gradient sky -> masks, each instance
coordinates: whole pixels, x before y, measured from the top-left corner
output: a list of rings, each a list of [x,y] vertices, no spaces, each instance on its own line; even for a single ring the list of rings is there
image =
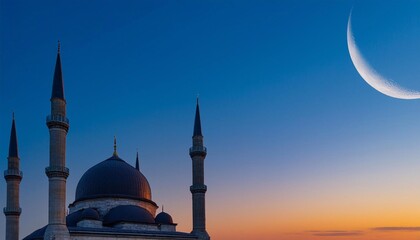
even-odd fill
[[[172,215],[180,231],[191,231],[191,161],[187,152],[191,142],[196,95],[200,95],[202,123],[208,153],[205,163],[208,230],[213,239],[248,240],[397,240],[419,240],[420,234],[420,100],[399,100],[388,97],[371,88],[357,73],[348,54],[346,38],[347,19],[352,8],[353,31],[357,44],[369,63],[380,73],[406,88],[420,90],[420,1],[155,1],[22,1],[0,0],[0,169],[6,169],[12,111],[16,116],[21,166],[24,176],[21,186],[21,238],[47,223],[48,181],[43,169],[48,165],[49,135],[44,119],[49,113],[52,82],[58,39],[62,40],[61,53],[70,128],[68,139],[67,165],[70,169],[67,187],[67,203],[72,203],[78,180],[88,168],[112,155],[113,135],[117,135],[119,156],[134,165],[137,147],[140,153],[141,169],[150,182],[154,201]],[[3,179],[0,188],[0,207],[6,206],[6,185]],[[5,218],[0,216],[0,228],[5,229]]]

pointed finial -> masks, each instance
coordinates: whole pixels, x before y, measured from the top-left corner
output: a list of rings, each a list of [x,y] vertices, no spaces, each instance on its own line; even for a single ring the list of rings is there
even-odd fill
[[[198,106],[199,103],[199,93],[197,93],[196,102]]]
[[[136,168],[139,172],[139,159],[138,154],[138,150],[137,148],[136,162]]]
[[[15,114],[16,113],[12,112],[12,120],[15,120]]]
[[[60,40],[58,40],[58,53],[60,53]]]
[[[162,205],[162,212],[164,212],[164,205]]]
[[[117,151],[117,145],[116,138],[114,135],[114,149],[113,156],[118,156]]]

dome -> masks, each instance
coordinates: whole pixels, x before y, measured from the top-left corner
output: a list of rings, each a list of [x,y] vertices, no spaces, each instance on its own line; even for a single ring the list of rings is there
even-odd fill
[[[71,226],[73,227],[77,226],[77,222],[81,221],[82,219],[83,211],[84,211],[83,209],[72,213],[66,216],[66,224],[67,226]]]
[[[91,208],[86,208],[88,209],[81,209],[66,216],[66,225],[69,226],[73,227],[77,226],[77,224],[78,222],[86,219],[93,220],[99,220],[99,214],[95,209]]]
[[[151,201],[151,191],[150,186],[146,178],[141,172],[125,162],[125,161],[115,155],[110,158],[99,163],[92,167],[84,173],[77,186],[76,191],[75,202],[83,200],[107,197],[113,197],[126,198]]]
[[[81,215],[82,220],[98,220],[100,219],[99,216],[98,212],[95,209],[91,208],[86,208],[88,209],[84,209],[82,213],[82,217]]]
[[[122,205],[111,209],[104,217],[104,222],[103,220],[104,225],[112,225],[123,222],[134,223],[139,223],[154,224],[155,222],[152,214],[145,209],[141,207],[133,205]]]
[[[171,216],[167,213],[166,212],[162,212],[160,213],[156,216],[155,221],[156,223],[165,224],[173,224],[173,220]]]
[[[22,239],[24,240],[37,240],[41,239],[43,240],[47,226],[45,226],[35,231],[26,237]]]

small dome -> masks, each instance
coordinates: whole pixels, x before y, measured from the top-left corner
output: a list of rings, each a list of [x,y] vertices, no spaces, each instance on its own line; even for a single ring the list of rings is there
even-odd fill
[[[139,223],[154,224],[155,222],[152,214],[145,209],[141,207],[133,205],[122,205],[111,209],[105,216],[103,221],[104,225],[112,225],[123,222],[134,223]]]
[[[157,215],[155,219],[156,224],[157,223],[164,224],[173,224],[173,220],[171,216],[167,213],[162,211],[162,212]]]
[[[145,176],[141,172],[125,162],[125,161],[115,155],[110,158],[97,164],[86,171],[77,185],[76,192],[75,202],[83,200],[107,197],[127,198],[141,200],[147,200],[151,201],[151,188]]]
[[[82,220],[98,220],[100,219],[99,216],[98,212],[95,209],[91,208],[86,208],[88,209],[84,209],[82,213],[82,217],[81,215]]]
[[[22,239],[24,240],[36,240],[43,239],[44,237],[47,226],[44,226],[44,227],[37,230],[33,232],[29,235],[26,237]]]
[[[81,209],[66,216],[66,225],[69,226],[77,226],[77,222],[81,221],[82,220],[82,216],[84,211],[85,210]]]

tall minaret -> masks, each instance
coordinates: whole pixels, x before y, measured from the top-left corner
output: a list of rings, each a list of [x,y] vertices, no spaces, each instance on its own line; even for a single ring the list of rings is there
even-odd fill
[[[60,54],[60,43],[58,43],[58,49],[53,82],[51,101],[51,114],[47,118],[47,125],[49,129],[50,137],[50,156],[49,165],[45,170],[49,180],[49,222],[44,236],[44,240],[49,240],[56,239],[65,240],[70,239],[69,231],[66,225],[66,180],[69,174],[69,170],[66,166],[65,162],[66,154],[66,138],[69,127],[69,121],[66,116],[66,102],[64,96],[64,90]]]
[[[13,116],[11,132],[10,139],[8,161],[8,169],[4,172],[4,176],[6,180],[7,184],[7,205],[4,209],[4,213],[6,217],[6,235],[5,240],[19,240],[19,219],[21,212],[19,201],[19,190],[20,184],[22,177],[22,173],[20,170],[20,159],[18,155],[18,151],[16,129],[14,116]]]
[[[205,217],[205,194],[207,190],[207,187],[204,183],[204,160],[206,156],[207,151],[203,143],[203,137],[201,129],[201,124],[198,99],[197,97],[196,113],[195,118],[193,135],[192,139],[193,144],[189,151],[190,156],[192,159],[192,177],[193,183],[190,189],[192,195],[192,199],[193,207],[192,205],[193,217],[193,229],[192,233],[196,235],[201,239],[209,240],[207,239],[211,239],[206,230]]]

